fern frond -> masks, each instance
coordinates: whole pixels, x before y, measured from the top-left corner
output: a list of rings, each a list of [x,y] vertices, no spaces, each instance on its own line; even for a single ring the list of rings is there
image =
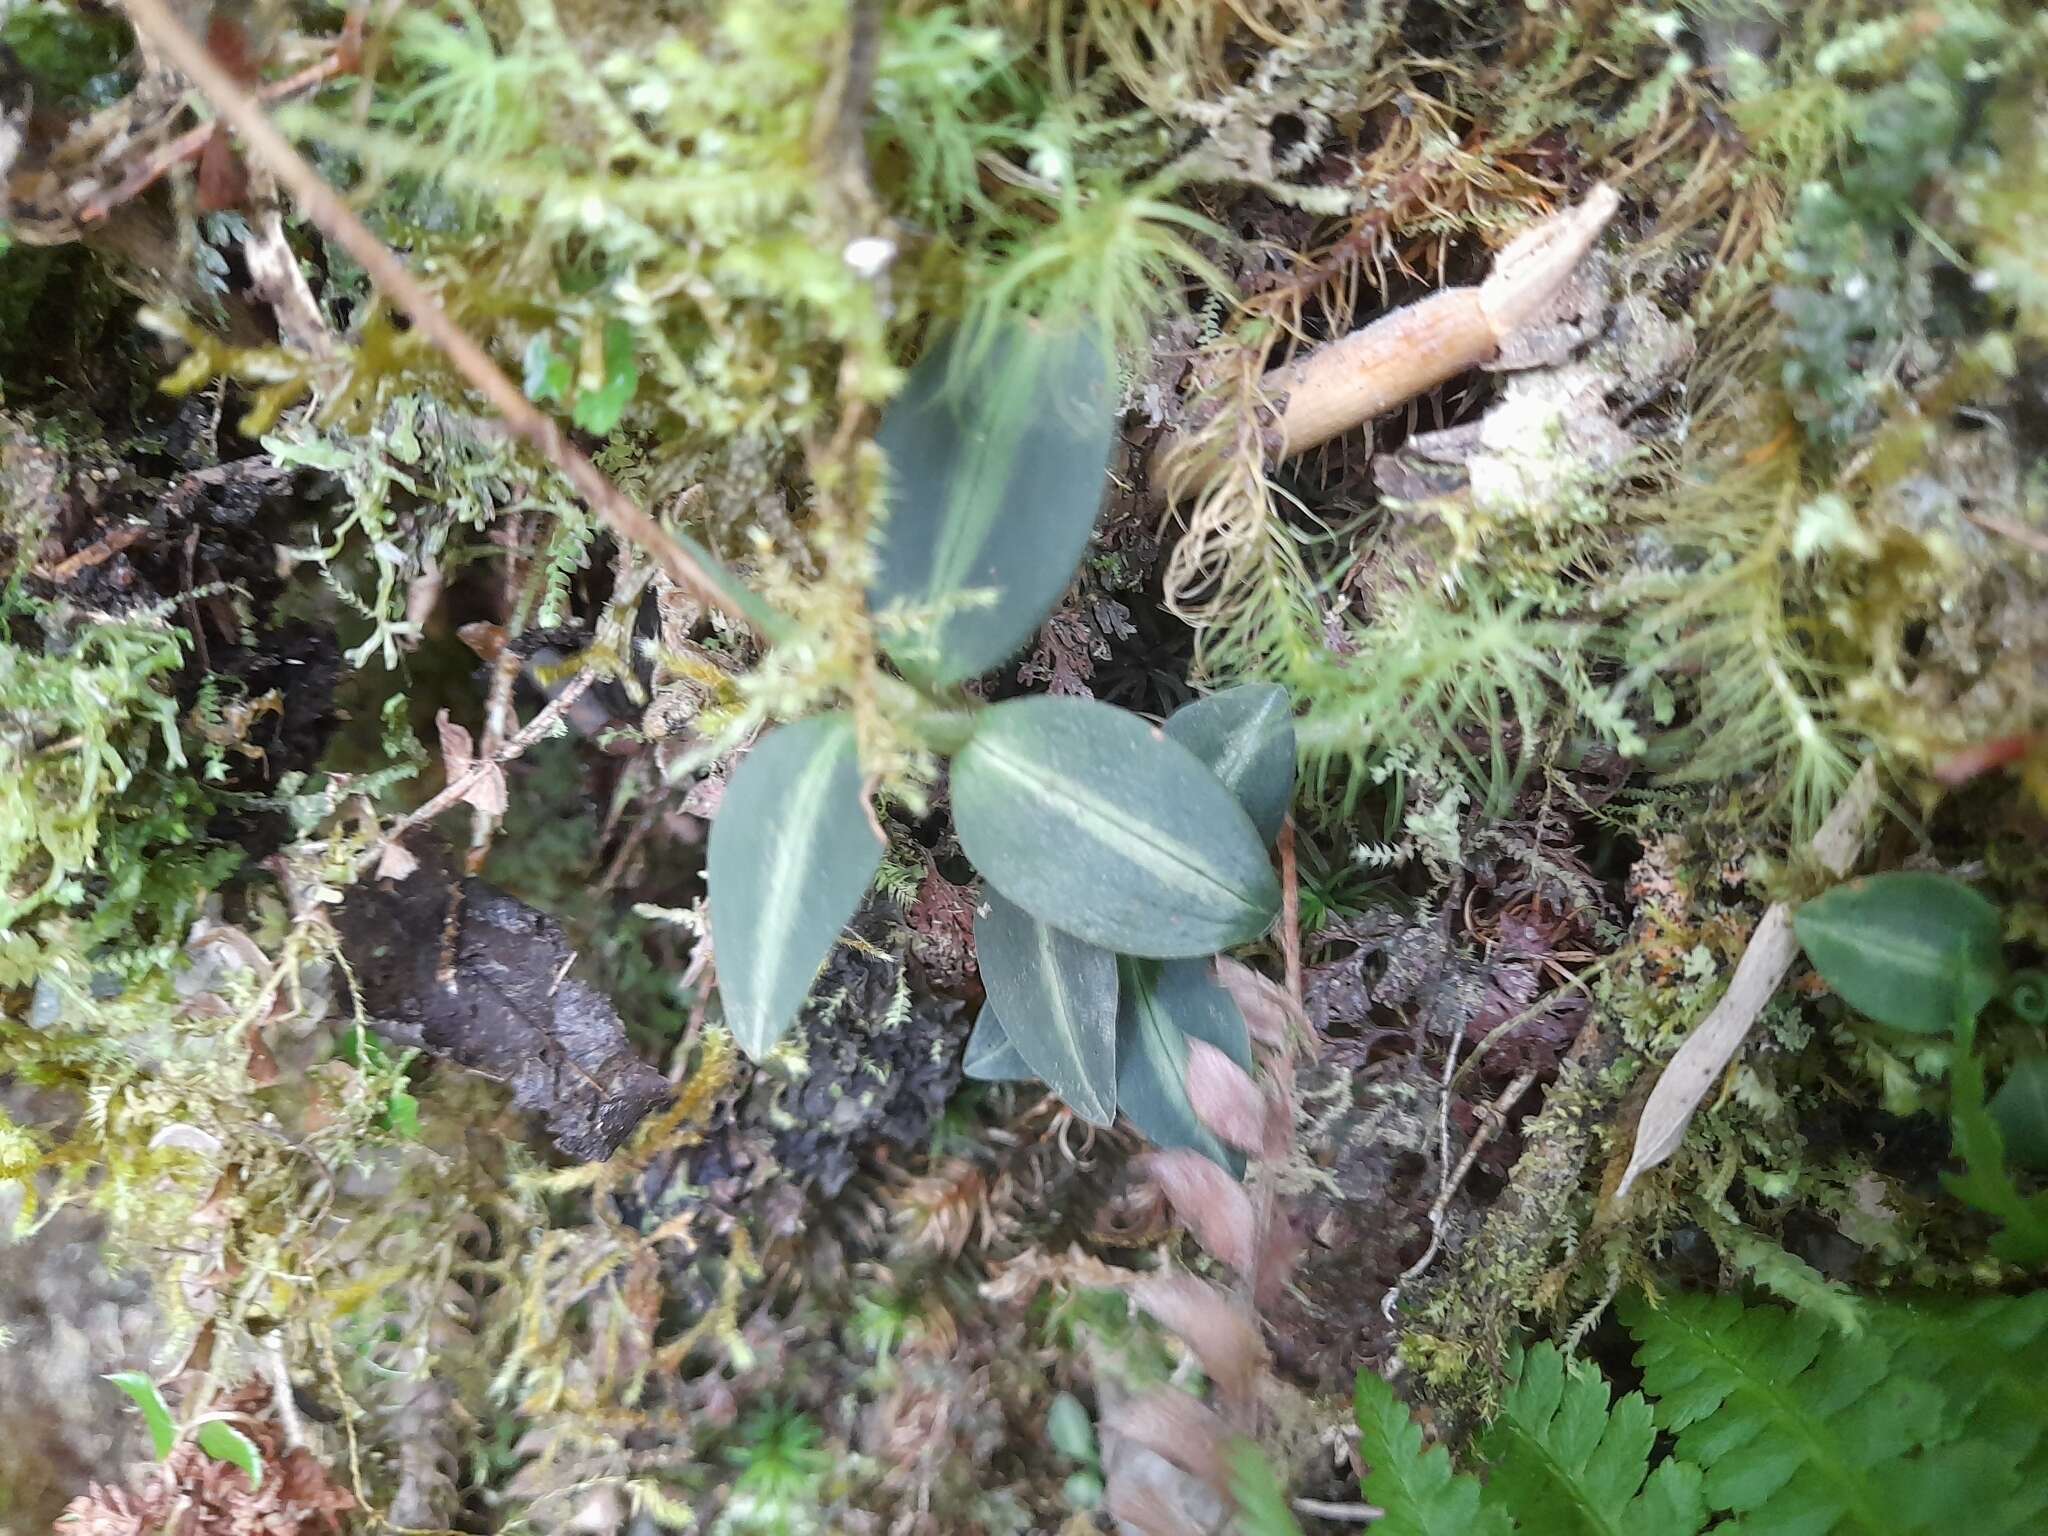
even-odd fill
[[[1361,1454],[1370,1467],[1361,1487],[1366,1500],[1386,1510],[1375,1526],[1380,1536],[1507,1536],[1514,1524],[1499,1508],[1483,1505],[1481,1484],[1476,1478],[1453,1471],[1447,1449],[1440,1445],[1424,1449],[1422,1431],[1389,1385],[1377,1375],[1364,1371],[1358,1379],[1355,1402]]]
[[[1527,1532],[1583,1533],[1587,1536],[1687,1536],[1703,1527],[1706,1514],[1700,1469],[1686,1460],[1667,1460],[1651,1472],[1649,1463],[1656,1433],[1651,1407],[1638,1392],[1611,1404],[1609,1388],[1596,1371],[1574,1365],[1552,1345],[1542,1343],[1525,1354],[1497,1417],[1478,1443],[1491,1471],[1484,1495],[1487,1506],[1512,1513]]]
[[[2021,1296],[1984,1298],[1961,1302],[1940,1298],[1920,1299],[1875,1311],[1876,1327],[1895,1345],[1894,1368],[1942,1385],[1950,1395],[1949,1417],[1962,1443],[1987,1449],[1999,1466],[2014,1470],[2015,1483],[2008,1506],[1985,1523],[1988,1530],[2020,1532],[2048,1529],[2048,1291]]]
[[[1624,1319],[1643,1344],[1638,1359],[1662,1429],[1676,1434],[1678,1454],[1703,1465],[1708,1505],[1739,1516],[1747,1536],[1898,1536],[1907,1531],[1953,1530],[1966,1517],[1974,1532],[2039,1529],[2015,1522],[2018,1469],[2002,1464],[1996,1446],[1964,1438],[1962,1417],[1937,1383],[1902,1368],[1892,1329],[1880,1327],[1843,1337],[1816,1314],[1742,1305],[1736,1298],[1676,1296],[1653,1308],[1639,1301],[1625,1304]]]

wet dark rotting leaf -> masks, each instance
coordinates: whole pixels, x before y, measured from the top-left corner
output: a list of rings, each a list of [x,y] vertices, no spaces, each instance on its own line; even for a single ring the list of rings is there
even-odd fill
[[[449,850],[437,839],[419,835],[406,843],[420,866],[402,883],[370,877],[353,887],[334,919],[359,999],[376,1032],[393,1044],[417,1049],[508,1084],[516,1106],[543,1114],[549,1135],[566,1155],[600,1161],[618,1149],[642,1118],[671,1096],[666,1079],[631,1051],[619,1016],[606,996],[576,974],[576,954],[556,920],[475,878],[458,878]],[[445,950],[454,963],[446,983],[440,974]]]

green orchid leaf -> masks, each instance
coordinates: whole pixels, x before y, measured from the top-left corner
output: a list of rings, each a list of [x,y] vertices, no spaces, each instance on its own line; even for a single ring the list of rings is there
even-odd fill
[[[963,1073],[972,1080],[990,1082],[1033,1081],[1036,1076],[1013,1045],[993,1006],[985,1003],[977,1018],[966,1045],[963,1062]]]
[[[1239,801],[1264,840],[1270,843],[1277,835],[1291,805],[1296,765],[1295,731],[1286,690],[1273,684],[1246,684],[1221,691],[1179,708],[1163,724],[1167,735],[1189,749]]]
[[[852,723],[833,714],[785,726],[764,735],[733,772],[710,833],[708,856],[709,901],[726,1022],[747,1054],[758,1060],[788,1031],[841,930],[854,913],[881,860],[882,848],[867,814]]]
[[[261,1456],[254,1442],[244,1433],[224,1421],[212,1420],[200,1425],[195,1438],[200,1449],[211,1458],[240,1468],[248,1478],[252,1491],[261,1487],[263,1468]]]
[[[1040,922],[992,890],[984,890],[975,926],[976,954],[991,1006],[997,1010],[1010,1043],[1032,1074],[1044,1080],[1072,1110],[1093,1124],[1108,1127],[1115,1119],[1116,1101],[1117,973],[1113,954]]]
[[[103,1378],[118,1387],[131,1398],[142,1412],[156,1459],[161,1460],[167,1456],[176,1442],[176,1426],[170,1411],[157,1386],[146,1374],[138,1371],[124,1371],[107,1375]]]
[[[2005,976],[1998,909],[1968,886],[1946,876],[1922,872],[1894,872],[1848,882],[1801,906],[1794,918],[1795,932],[1806,954],[1824,980],[1847,1004],[1881,1025],[1920,1034],[1948,1033],[1959,1016],[1974,1017],[2002,988]]]
[[[1200,960],[1151,961],[1119,957],[1118,1100],[1120,1109],[1146,1138],[1161,1149],[1194,1149],[1238,1175],[1245,1161],[1204,1126],[1189,1102],[1185,1078],[1190,1038],[1208,1041],[1249,1073],[1253,1064],[1245,1021],[1228,994],[1211,979],[1208,963]]]
[[[2001,1132],[2008,1157],[2021,1166],[2040,1171],[2048,1171],[2048,1055],[2027,1057],[2012,1067],[1996,1094],[1990,1100],[1989,1109]]]
[[[1279,887],[1258,832],[1228,791],[1190,751],[1129,713],[1094,701],[1056,696],[1007,700],[987,710],[952,767],[954,822],[964,850],[990,886],[1039,920],[1094,944],[1126,954],[1163,958],[1204,956],[1260,937],[1278,911]]]
[[[886,639],[891,655],[908,673],[939,684],[975,676],[1012,656],[1026,644],[1068,587],[1082,558],[1103,496],[1116,399],[1110,359],[1098,338],[1087,330],[1055,331],[1022,320],[968,340],[957,334],[930,347],[885,415],[877,438],[889,459],[891,491],[888,514],[879,532],[869,603],[878,615],[897,607],[912,622]]]

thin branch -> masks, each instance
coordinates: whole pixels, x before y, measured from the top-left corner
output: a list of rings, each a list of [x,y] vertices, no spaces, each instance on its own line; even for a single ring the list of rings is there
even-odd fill
[[[1481,1110],[1481,1123],[1456,1167],[1443,1178],[1438,1196],[1429,1213],[1431,1237],[1425,1253],[1399,1276],[1382,1301],[1383,1312],[1391,1320],[1403,1288],[1426,1271],[1440,1250],[1449,1206],[1483,1149],[1506,1124],[1507,1114],[1535,1082],[1538,1072],[1529,1068],[1517,1076],[1493,1103]],[[1444,1103],[1447,1110],[1450,1096],[1447,1090]]]
[[[546,737],[596,679],[596,671],[585,669],[563,687],[561,691],[495,754],[479,755],[465,772],[451,779],[443,789],[418,808],[397,820],[385,834],[358,858],[358,875],[374,865],[385,849],[415,827],[433,818],[460,801],[491,770],[514,760],[539,741]]]
[[[1966,511],[1965,517],[1977,526],[2016,542],[2038,554],[2048,555],[2048,534],[2001,516]]]
[[[76,218],[81,226],[104,220],[114,208],[140,195],[178,163],[199,157],[218,129],[214,122],[203,123],[170,141],[114,188],[106,190],[79,209]],[[285,78],[255,87],[256,99],[266,103],[286,100],[355,70],[361,58],[363,13],[351,10],[346,20],[339,44],[323,58]]]
[[[1384,1517],[1385,1510],[1363,1503],[1341,1503],[1309,1498],[1295,1498],[1291,1505],[1297,1512],[1327,1521],[1361,1524],[1371,1523]]]
[[[512,431],[564,475],[617,536],[646,548],[669,578],[743,627],[752,628],[748,617],[692,556],[643,509],[622,493],[546,414],[537,409],[479,345],[279,132],[257,101],[223,69],[160,0],[122,0],[137,31],[193,82],[223,120],[237,131],[249,156],[269,167],[315,225],[361,265],[374,282],[503,418]]]

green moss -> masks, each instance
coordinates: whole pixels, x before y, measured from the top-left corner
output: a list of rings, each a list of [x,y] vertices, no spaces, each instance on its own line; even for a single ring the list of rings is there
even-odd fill
[[[10,48],[31,82],[39,108],[97,108],[117,99],[125,84],[120,68],[133,42],[128,29],[115,12],[56,0],[27,0],[11,6],[0,24],[0,42]]]

